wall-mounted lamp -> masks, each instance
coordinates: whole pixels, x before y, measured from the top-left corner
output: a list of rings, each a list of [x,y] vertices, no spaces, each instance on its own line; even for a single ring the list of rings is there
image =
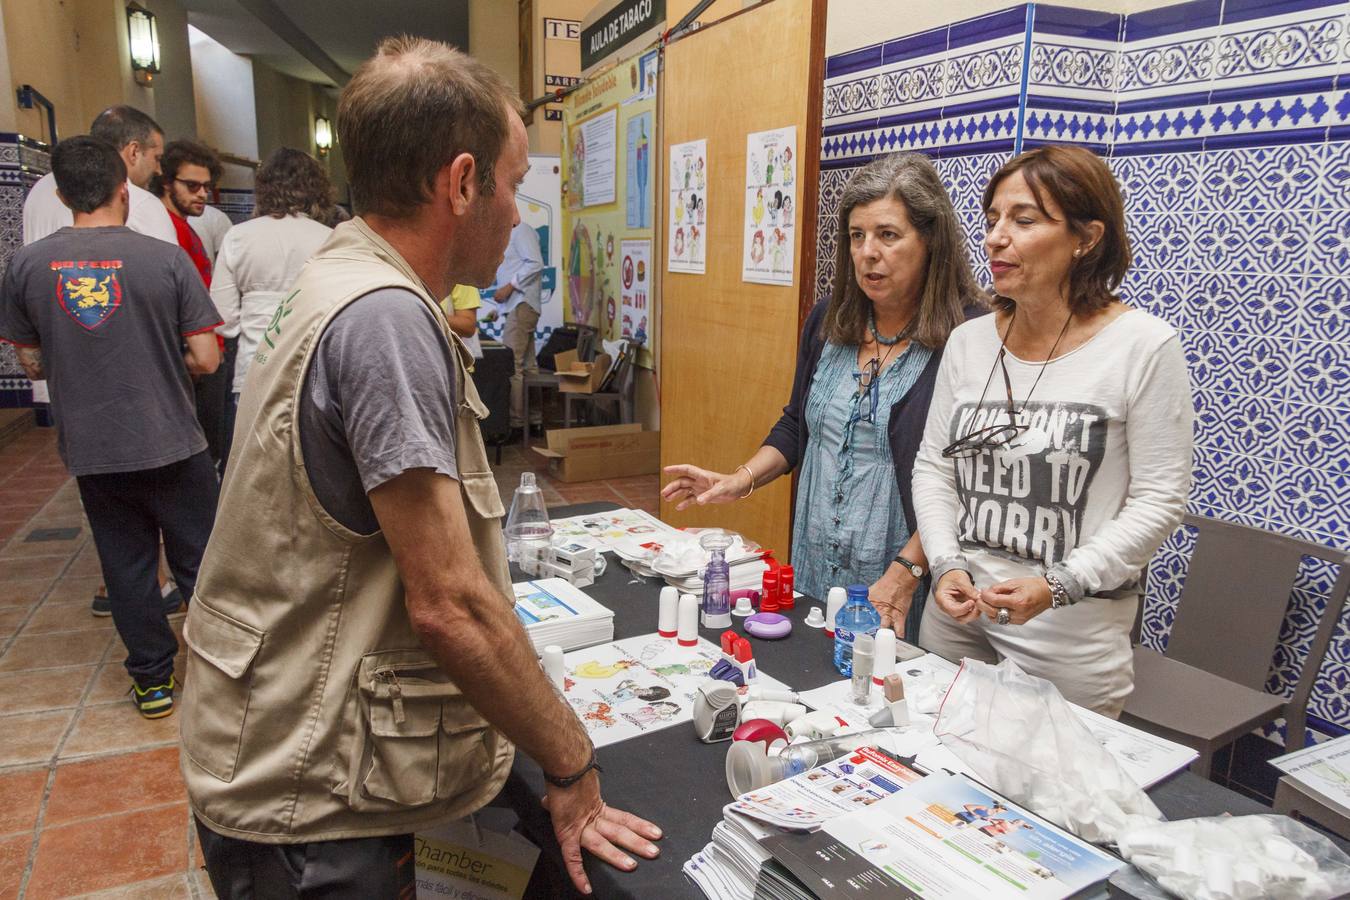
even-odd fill
[[[150,86],[154,75],[160,72],[160,48],[155,14],[132,2],[126,9],[128,24],[129,46],[133,74],[137,82],[145,86]]]
[[[329,119],[323,116],[319,116],[315,118],[314,129],[314,140],[319,156],[323,157],[327,155],[332,145],[332,128]]]

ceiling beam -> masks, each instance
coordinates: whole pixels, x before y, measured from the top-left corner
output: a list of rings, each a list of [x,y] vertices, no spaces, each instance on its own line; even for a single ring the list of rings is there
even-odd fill
[[[266,27],[341,88],[350,80],[351,74],[345,70],[283,12],[273,0],[236,0],[237,4],[250,13]]]

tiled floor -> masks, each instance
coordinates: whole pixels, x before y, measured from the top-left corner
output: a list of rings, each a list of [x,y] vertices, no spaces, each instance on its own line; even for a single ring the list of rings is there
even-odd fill
[[[90,616],[89,601],[100,582],[98,565],[73,482],[58,459],[53,430],[36,428],[0,450],[0,900],[95,896],[102,898],[213,898],[203,871],[178,769],[177,722],[173,717],[155,721],[142,720],[125,696],[130,684],[121,665],[125,653],[109,619]],[[496,475],[507,505],[523,470],[535,470],[549,506],[600,500],[656,512],[657,475],[566,485],[546,477],[541,458],[516,446],[505,449]],[[72,530],[54,540],[34,541],[27,538],[54,529]]]

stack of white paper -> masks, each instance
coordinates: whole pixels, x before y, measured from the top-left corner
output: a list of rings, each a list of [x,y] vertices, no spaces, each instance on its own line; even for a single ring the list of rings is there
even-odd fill
[[[550,578],[513,584],[516,614],[539,653],[545,646],[557,644],[565,651],[612,641],[614,633],[613,612],[561,578]]]

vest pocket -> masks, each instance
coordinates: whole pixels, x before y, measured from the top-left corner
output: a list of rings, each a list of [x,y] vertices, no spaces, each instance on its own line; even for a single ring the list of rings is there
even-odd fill
[[[356,674],[359,717],[346,769],[347,779],[335,789],[356,811],[387,811],[448,800],[485,775],[490,766],[488,726],[439,667],[423,650],[388,650],[365,655]]]
[[[479,517],[485,519],[501,519],[506,515],[495,478],[491,474],[461,473],[461,483],[472,507]]]
[[[184,751],[204,771],[225,782],[232,781],[237,764],[250,693],[252,664],[261,647],[264,633],[214,610],[198,597],[184,625],[183,639],[193,652],[188,657],[185,691],[192,693],[193,702],[183,704],[181,734]]]

